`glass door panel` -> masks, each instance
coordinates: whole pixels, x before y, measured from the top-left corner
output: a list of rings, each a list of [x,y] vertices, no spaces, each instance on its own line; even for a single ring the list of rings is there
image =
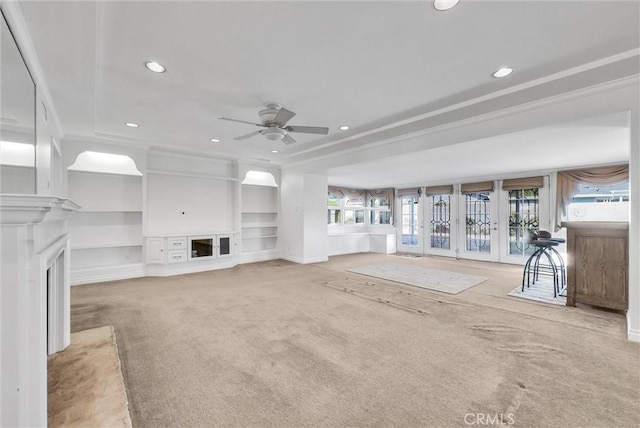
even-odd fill
[[[495,194],[492,192],[463,193],[460,197],[461,205],[459,223],[460,238],[458,243],[460,252],[460,257],[474,259],[492,261],[497,261],[498,255],[497,248],[498,244],[497,237],[497,231],[498,217],[496,207]]]
[[[402,252],[423,253],[422,242],[422,226],[420,222],[420,198],[415,195],[410,197],[404,197],[400,199],[401,208],[400,213],[400,230],[398,244],[398,250]]]
[[[539,188],[531,188],[529,189],[520,189],[508,191],[507,203],[509,208],[508,237],[508,255],[526,257],[532,254],[535,250],[528,242],[529,233],[539,230],[539,218],[540,214],[539,205]]]
[[[526,188],[500,191],[500,225],[499,229],[500,235],[499,241],[501,245],[499,261],[505,263],[524,264],[528,258],[535,250],[528,242],[529,231],[550,230],[549,178],[544,176],[544,185],[540,188]]]
[[[426,232],[428,236],[425,248],[425,253],[430,254],[448,255],[451,256],[455,255],[456,244],[455,237],[456,233],[455,210],[455,197],[449,194],[440,194],[426,196],[426,207],[425,212],[426,216],[425,223],[427,226]],[[452,219],[452,212],[454,214]]]

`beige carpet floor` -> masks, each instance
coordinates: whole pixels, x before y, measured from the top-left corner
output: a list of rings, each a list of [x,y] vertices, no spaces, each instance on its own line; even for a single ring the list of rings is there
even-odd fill
[[[640,345],[624,340],[624,316],[585,307],[567,308],[506,296],[521,274],[520,267],[429,257],[411,259],[371,254],[334,257],[327,263],[303,266],[281,261],[243,265],[231,269],[165,278],[145,278],[74,287],[72,291],[72,326],[75,331],[106,324],[114,324],[134,426],[227,426],[291,427],[306,426],[469,426],[469,422],[498,418],[519,427],[636,427],[640,425]],[[487,277],[487,281],[453,296],[346,272],[349,268],[380,262],[404,263]]]
[[[71,345],[63,351],[50,356],[48,360],[48,427],[131,427],[131,420],[128,412],[127,398],[122,375],[114,332],[112,326],[104,326],[76,332],[71,335]]]

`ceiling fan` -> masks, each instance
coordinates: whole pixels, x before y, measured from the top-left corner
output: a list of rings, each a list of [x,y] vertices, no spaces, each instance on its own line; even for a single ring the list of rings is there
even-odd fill
[[[243,123],[263,127],[263,129],[235,138],[235,140],[243,140],[261,134],[271,141],[281,140],[286,144],[291,144],[297,142],[288,134],[294,132],[327,135],[329,129],[324,127],[299,126],[287,125],[285,124],[297,114],[276,104],[268,104],[267,108],[259,111],[259,115],[262,123],[256,123],[235,119],[221,117],[218,119]]]

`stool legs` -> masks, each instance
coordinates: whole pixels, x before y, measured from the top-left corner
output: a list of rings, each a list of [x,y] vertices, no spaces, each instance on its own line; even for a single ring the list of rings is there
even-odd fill
[[[539,280],[541,270],[553,277],[554,299],[566,288],[566,267],[563,259],[560,253],[551,245],[536,245],[537,249],[528,259],[524,266],[521,291],[524,292],[526,282],[527,289],[532,284]],[[541,258],[545,257],[549,265],[541,264]]]

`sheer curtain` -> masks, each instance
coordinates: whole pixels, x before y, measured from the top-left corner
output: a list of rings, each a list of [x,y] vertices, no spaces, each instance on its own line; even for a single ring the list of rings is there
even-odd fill
[[[555,231],[560,230],[562,218],[567,215],[567,207],[573,196],[578,192],[579,186],[582,183],[598,185],[611,185],[625,182],[629,180],[629,169],[628,165],[619,165],[617,166],[603,167],[563,171],[559,171],[557,175],[557,187],[556,208]]]

